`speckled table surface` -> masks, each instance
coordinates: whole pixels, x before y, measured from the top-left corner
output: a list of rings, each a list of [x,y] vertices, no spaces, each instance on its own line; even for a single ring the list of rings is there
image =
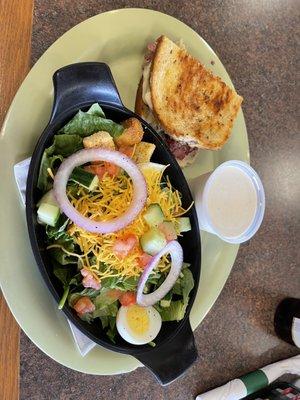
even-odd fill
[[[97,377],[77,373],[54,362],[35,347],[25,335],[21,335],[21,400],[37,400],[152,399],[192,399],[199,393],[266,364],[297,354],[297,350],[276,338],[273,328],[273,316],[277,303],[286,296],[300,296],[299,222],[300,208],[299,175],[300,164],[299,153],[299,92],[299,35],[300,9],[298,0],[250,0],[159,1],[55,0],[35,0],[32,48],[32,64],[62,34],[71,27],[89,17],[107,10],[128,7],[145,7],[165,12],[188,24],[202,36],[218,54],[234,82],[235,86],[245,99],[243,106],[249,137],[252,164],[261,176],[265,186],[267,203],[265,219],[259,232],[248,245],[242,246],[231,274],[217,302],[195,333],[199,356],[198,360],[185,376],[166,388],[160,387],[150,373],[144,367],[125,375]]]

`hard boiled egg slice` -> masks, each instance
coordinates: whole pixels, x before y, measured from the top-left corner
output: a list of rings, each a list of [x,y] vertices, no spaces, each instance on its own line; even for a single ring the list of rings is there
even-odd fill
[[[143,307],[136,305],[132,305],[130,306],[121,306],[118,312],[116,322],[116,326],[119,333],[123,339],[132,344],[139,345],[145,344],[153,340],[158,334],[161,328],[162,322],[161,317],[158,311],[154,308],[150,306],[148,307]]]

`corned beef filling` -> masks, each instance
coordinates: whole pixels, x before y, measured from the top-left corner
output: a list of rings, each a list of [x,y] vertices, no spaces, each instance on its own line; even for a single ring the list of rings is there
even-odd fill
[[[175,157],[175,158],[179,160],[183,160],[187,155],[191,155],[197,152],[199,148],[193,147],[191,147],[187,144],[173,139],[169,136],[165,134],[164,133],[164,138],[170,150]]]

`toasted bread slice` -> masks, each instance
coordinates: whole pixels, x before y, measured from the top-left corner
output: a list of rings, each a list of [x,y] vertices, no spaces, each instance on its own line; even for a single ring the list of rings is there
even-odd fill
[[[152,63],[150,78],[151,95],[154,115],[167,133],[176,140],[184,141],[190,145],[201,148],[216,150],[222,147],[229,137],[234,122],[243,99],[219,78],[215,76],[199,62],[165,36],[161,36],[158,40],[156,49]]]
[[[144,102],[142,96],[143,76],[139,83],[136,95],[135,106],[135,112],[139,115],[154,127],[154,129],[160,130],[161,126],[158,126],[158,122],[156,121],[152,112],[150,108]],[[178,147],[176,152],[174,150],[174,146],[169,146],[170,150],[173,154],[179,164],[182,168],[188,165],[193,163],[197,155],[197,152],[188,152],[184,149],[180,150],[181,156],[179,159],[178,156]],[[176,140],[175,142],[181,143],[185,146],[185,141]],[[186,151],[186,154],[182,159],[182,153]],[[167,132],[163,132],[167,135],[171,137]],[[143,142],[139,143],[142,144]]]

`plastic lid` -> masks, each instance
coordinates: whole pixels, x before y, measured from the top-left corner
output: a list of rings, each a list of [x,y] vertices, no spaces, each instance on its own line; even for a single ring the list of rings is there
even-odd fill
[[[257,205],[256,212],[251,224],[241,235],[233,237],[229,237],[225,236],[219,231],[214,226],[211,220],[204,200],[204,206],[206,208],[206,212],[205,212],[207,220],[211,228],[217,236],[218,236],[223,240],[229,243],[235,244],[239,244],[247,241],[255,235],[259,228],[262,222],[264,216],[265,208],[265,194],[263,186],[261,181],[257,173],[251,166],[246,163],[242,161],[234,160],[230,160],[219,165],[210,176],[207,181],[204,189],[203,196],[203,200],[207,197],[208,190],[216,172],[221,169],[228,166],[238,168],[248,175],[252,182],[255,188],[257,195]]]

